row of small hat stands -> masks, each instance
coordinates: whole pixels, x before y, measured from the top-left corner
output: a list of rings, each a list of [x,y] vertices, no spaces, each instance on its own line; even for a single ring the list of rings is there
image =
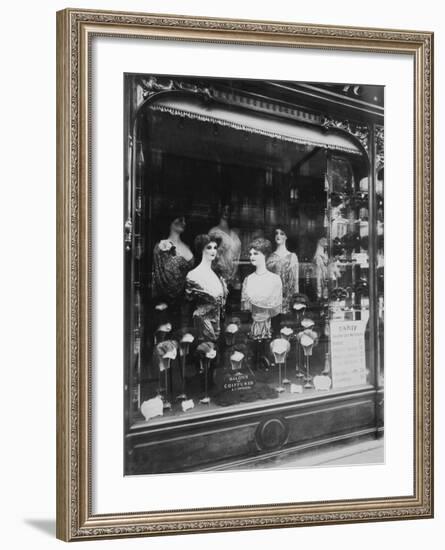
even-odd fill
[[[306,300],[293,302],[293,310],[296,320],[297,332],[286,326],[281,328],[279,337],[272,340],[269,345],[273,360],[271,367],[278,369],[278,383],[275,388],[278,393],[301,393],[305,390],[328,390],[331,385],[328,363],[320,375],[312,377],[310,362],[313,348],[318,344],[319,336],[314,329],[315,322],[305,314],[307,307]],[[172,409],[174,399],[179,402],[183,412],[195,408],[194,400],[187,396],[186,379],[186,365],[190,350],[195,338],[191,332],[187,332],[178,340],[168,339],[173,327],[170,322],[159,326],[154,335],[155,350],[160,370],[159,383],[156,398],[148,400],[141,405],[141,412],[147,420],[156,416],[162,415],[164,411]],[[197,346],[196,353],[200,367],[199,371],[203,379],[204,395],[198,402],[206,405],[210,404],[209,389],[209,375],[212,362],[216,359],[218,352],[214,342],[203,342]],[[230,356],[230,369],[235,375],[243,370],[245,355],[236,349]],[[224,338],[226,346],[231,347],[236,343],[236,335],[240,328],[238,323],[231,322],[225,327]],[[180,394],[173,397],[172,378],[169,371],[179,362],[182,385]],[[292,345],[296,345],[296,363],[294,367],[293,383],[289,377],[288,357]],[[166,304],[159,304],[157,308],[167,308]]]

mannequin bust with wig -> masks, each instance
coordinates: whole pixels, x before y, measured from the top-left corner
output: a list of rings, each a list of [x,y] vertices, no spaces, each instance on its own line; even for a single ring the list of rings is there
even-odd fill
[[[211,295],[216,297],[222,295],[224,290],[222,281],[215,268],[216,261],[220,240],[215,237],[204,234],[200,234],[194,239],[195,258],[198,265],[187,274],[187,279],[190,281],[200,285],[203,289]]]
[[[282,285],[281,278],[267,269],[266,264],[267,259],[272,252],[272,246],[269,240],[262,238],[257,238],[250,243],[249,248],[249,255],[250,263],[255,267],[255,271],[244,279],[242,290],[241,303],[242,310],[251,311],[252,321],[250,332],[251,339],[262,340],[271,338],[271,318],[281,313],[282,309]]]
[[[198,341],[215,341],[220,337],[221,321],[227,295],[227,287],[222,277],[216,273],[213,266],[216,260],[219,241],[215,238],[202,233],[195,238],[194,247],[199,264],[187,274],[185,291],[188,299],[194,303],[193,319]]]
[[[275,250],[268,256],[266,264],[268,269],[280,276],[283,288],[283,302],[282,313],[288,313],[291,308],[293,296],[299,292],[299,264],[297,255],[288,249],[288,245],[290,238],[290,230],[283,224],[275,226],[273,234],[273,240],[275,244]]]
[[[160,239],[156,244],[153,251],[152,276],[152,289],[154,298],[163,298],[168,302],[175,301],[183,295],[185,283],[185,279],[188,272],[194,265],[194,259],[193,254],[187,244],[183,242],[182,236],[186,228],[186,217],[182,211],[173,206],[169,206],[164,212],[161,212],[161,231]]]

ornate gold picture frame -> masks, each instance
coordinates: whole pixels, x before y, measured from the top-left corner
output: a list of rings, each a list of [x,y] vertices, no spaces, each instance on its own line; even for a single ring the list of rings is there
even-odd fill
[[[66,541],[121,537],[189,533],[424,518],[433,517],[433,126],[433,32],[360,28],[148,14],[66,9],[57,13],[57,425],[57,537]],[[413,179],[406,184],[413,197],[413,244],[412,265],[404,268],[408,277],[413,273],[413,297],[408,296],[413,312],[412,384],[414,389],[412,427],[412,490],[409,495],[360,496],[360,498],[301,500],[296,492],[292,501],[183,507],[114,510],[110,513],[95,512],[94,505],[96,487],[95,450],[93,435],[95,387],[95,334],[93,266],[96,251],[93,167],[95,159],[91,142],[95,121],[92,111],[92,85],[97,69],[92,43],[96,37],[104,37],[118,42],[129,38],[165,41],[175,44],[201,44],[210,50],[217,45],[230,45],[242,49],[247,47],[306,50],[321,52],[367,53],[384,56],[401,56],[412,61],[414,89],[405,90],[413,102]],[[371,409],[377,418],[384,391],[375,387]],[[116,364],[108,367],[123,373],[122,359],[116,358]],[[208,482],[196,473],[194,477],[197,488]],[[129,224],[122,227],[122,244],[128,237]],[[394,333],[393,337],[402,344],[405,335]],[[258,423],[264,428],[266,416],[258,417]],[[124,319],[116,318],[116,323],[122,327]],[[147,441],[138,439],[138,445],[145,445]]]

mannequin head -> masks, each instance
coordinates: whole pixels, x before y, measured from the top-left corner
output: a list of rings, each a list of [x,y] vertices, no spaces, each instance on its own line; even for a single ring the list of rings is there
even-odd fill
[[[219,244],[219,240],[206,234],[202,234],[195,237],[194,245],[197,257],[199,261],[204,261],[211,264],[215,260],[217,255],[217,251]]]
[[[175,233],[181,235],[184,231],[186,227],[186,221],[185,216],[180,216],[178,217],[173,219],[170,224],[170,234]]]
[[[225,224],[223,225],[229,224],[231,218],[231,214],[232,208],[229,202],[222,201],[215,205],[212,214],[217,224]]]
[[[231,213],[231,208],[229,204],[227,203],[225,204],[223,204],[221,210],[220,214],[220,218],[225,220],[228,221],[229,221]]]
[[[174,204],[169,204],[171,205],[164,206],[159,214],[160,224],[159,223],[160,237],[165,239],[173,234],[180,236],[183,234],[186,228],[186,220],[185,213],[182,208],[180,208]]]
[[[293,251],[297,249],[297,241],[296,236],[290,229],[286,224],[280,224],[275,225],[273,232],[271,240],[275,248],[282,247],[289,250]]]
[[[283,225],[277,225],[278,226],[275,226],[273,235],[275,246],[285,245],[285,247],[288,240],[288,238],[289,232],[287,227]]]
[[[262,238],[257,238],[250,243],[249,248],[249,257],[251,264],[257,267],[265,265],[265,261],[272,251],[272,246],[269,240]]]

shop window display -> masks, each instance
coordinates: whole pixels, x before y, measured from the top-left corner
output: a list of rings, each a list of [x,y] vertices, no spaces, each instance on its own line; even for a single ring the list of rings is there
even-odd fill
[[[376,385],[383,375],[383,168],[378,167],[372,188],[369,181],[370,159],[357,138],[335,131],[320,130],[303,122],[293,120],[293,132],[300,135],[292,140],[279,117],[274,135],[257,127],[263,118],[270,125],[272,116],[253,110],[248,111],[213,100],[205,104],[207,119],[199,112],[195,98],[181,92],[172,98],[162,93],[138,113],[136,139],[132,144],[134,186],[126,208],[131,214],[131,241],[132,253],[127,268],[127,417],[130,426],[163,425],[177,419],[206,417],[216,412],[280,402],[292,402],[351,389]],[[136,112],[134,92],[143,88],[144,79],[129,75],[126,88],[129,112]],[[270,96],[271,109],[278,99]],[[239,96],[247,91],[240,83]]]

